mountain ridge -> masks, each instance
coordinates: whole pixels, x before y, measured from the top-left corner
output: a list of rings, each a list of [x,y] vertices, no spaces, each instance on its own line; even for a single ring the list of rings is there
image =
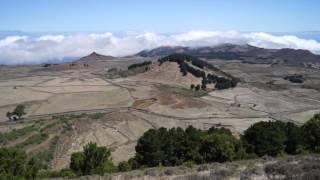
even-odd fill
[[[140,52],[136,54],[137,56],[148,57],[160,57],[165,56],[176,53],[183,53],[192,55],[197,57],[209,59],[235,60],[240,60],[244,62],[253,63],[265,63],[269,64],[276,63],[285,63],[294,65],[308,63],[320,63],[320,55],[313,54],[313,53],[307,50],[286,48],[280,49],[269,49],[257,47],[248,44],[244,45],[226,44],[215,46],[192,47],[178,46],[164,46],[149,50],[145,50]]]

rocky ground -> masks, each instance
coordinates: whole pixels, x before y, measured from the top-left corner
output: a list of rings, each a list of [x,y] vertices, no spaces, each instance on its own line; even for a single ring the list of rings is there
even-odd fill
[[[238,161],[230,163],[218,163],[188,166],[172,167],[164,167],[150,168],[142,170],[137,170],[125,173],[120,173],[112,175],[98,176],[87,176],[78,178],[76,179],[91,180],[146,180],[144,179],[153,180],[285,180],[289,179],[300,180],[316,180],[320,178],[320,161],[319,156],[310,155],[306,156],[284,157],[275,159],[267,157],[260,159],[242,161]]]

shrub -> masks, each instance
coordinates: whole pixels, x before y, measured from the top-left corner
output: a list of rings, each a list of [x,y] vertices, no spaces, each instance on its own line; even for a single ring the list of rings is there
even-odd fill
[[[201,84],[196,85],[195,90],[195,91],[199,91],[201,86],[200,85]]]
[[[305,79],[304,79],[302,75],[295,74],[293,75],[285,76],[284,79],[289,81],[293,83],[303,83]]]
[[[165,143],[164,140],[165,136],[161,138],[160,134],[161,132],[157,130],[153,129],[149,130],[139,139],[137,144],[135,148],[137,156],[137,160],[139,164],[146,165],[150,167],[158,166],[162,161],[164,157],[164,152],[161,150]],[[162,133],[165,134],[166,132]],[[167,130],[162,130],[165,131]]]
[[[285,143],[285,151],[290,154],[298,154],[305,153],[306,151],[306,150],[302,144],[303,144],[303,138],[301,128],[292,123],[287,123],[285,127],[286,134],[287,138],[287,140]]]
[[[71,169],[79,175],[104,174],[103,173],[107,172],[108,173],[114,172],[115,168],[110,158],[111,152],[105,147],[99,147],[94,143],[90,143],[86,145],[85,145],[82,152],[73,153],[71,156],[70,169]]]
[[[215,133],[214,134],[210,134],[203,138],[202,142],[201,143],[200,154],[204,155],[203,156],[203,159],[207,162],[214,162],[216,161],[221,162],[230,161],[236,159],[236,140],[231,136],[225,134],[221,134]]]
[[[320,114],[316,114],[316,115],[303,125],[302,128],[305,143],[307,147],[307,148],[314,152],[320,153],[320,130],[319,132],[320,126]]]
[[[150,61],[145,61],[141,63],[132,64],[128,66],[128,70],[136,68],[150,65],[152,62]]]
[[[192,85],[191,83],[190,88],[192,91],[195,87],[195,85],[193,84]]]
[[[259,156],[267,155],[276,156],[284,152],[285,148],[285,142],[287,141],[287,137],[283,127],[285,123],[277,122],[279,121],[275,122],[268,121],[270,122],[259,122],[255,124],[250,127],[244,132],[243,139],[245,141],[251,146],[253,151]]]
[[[130,164],[128,162],[124,161],[123,161],[119,163],[118,166],[118,170],[121,172],[130,171],[132,169]]]
[[[62,177],[73,178],[77,176],[76,173],[69,168],[65,168],[61,170],[60,170],[57,175],[57,177]]]
[[[109,160],[107,160],[104,164],[104,166],[102,170],[101,171],[100,173],[99,171],[96,173],[100,174],[107,173],[109,174],[117,172],[118,169],[117,168],[113,163],[110,158]]]
[[[234,78],[230,79],[222,77],[217,77],[216,79],[216,83],[215,88],[221,90],[221,89],[225,89],[232,88],[236,86],[238,82],[238,80]]]
[[[223,129],[217,129],[213,128],[207,131],[203,131],[190,126],[184,130],[180,128],[173,128],[168,130],[164,128],[156,129],[152,129],[146,132],[138,141],[136,148],[136,154],[135,159],[139,167],[145,165],[148,167],[153,167],[161,165],[170,166],[182,165],[185,163],[198,163],[218,161],[220,162],[233,160],[239,158],[243,158],[245,152],[240,141],[234,138],[229,130]]]
[[[6,116],[9,118],[13,115],[15,115],[19,117],[20,118],[24,115],[26,114],[24,110],[25,110],[25,106],[21,104],[17,105],[13,112],[7,112]]]
[[[139,163],[138,163],[136,158],[131,158],[128,160],[129,166],[130,164],[131,169],[138,169],[139,167]]]
[[[35,179],[37,175],[39,167],[37,163],[34,159],[30,159],[28,162],[26,153],[20,150],[13,148],[0,148],[0,175],[1,179]]]
[[[13,114],[17,115],[19,118],[24,115],[26,114],[24,110],[25,110],[25,106],[20,104],[21,105],[16,105],[18,106],[14,109]]]

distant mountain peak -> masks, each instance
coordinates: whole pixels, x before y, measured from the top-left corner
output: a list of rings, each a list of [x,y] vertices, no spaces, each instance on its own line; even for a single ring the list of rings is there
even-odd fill
[[[103,55],[101,54],[96,53],[98,52],[93,51],[92,53],[79,59],[79,61],[86,62],[94,61],[105,60],[114,59],[114,57],[110,56]]]
[[[97,53],[98,52],[93,51],[90,55],[102,55]]]
[[[99,54],[94,51],[92,53],[85,57],[92,57],[105,56],[100,54]]]

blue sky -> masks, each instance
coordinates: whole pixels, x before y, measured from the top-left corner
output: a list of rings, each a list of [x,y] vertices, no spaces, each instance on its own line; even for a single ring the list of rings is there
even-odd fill
[[[143,50],[155,48],[161,46],[186,46],[190,47],[209,46],[214,46],[225,43],[229,43],[242,45],[247,44],[264,48],[278,49],[282,48],[305,49],[320,55],[320,0],[18,0],[0,0],[0,64],[27,64],[51,62],[62,62],[67,59],[81,57],[89,54],[94,51],[104,55],[119,56],[131,55]]]
[[[244,31],[283,32],[313,31],[320,30],[320,25],[319,21],[320,15],[320,1],[316,0],[215,0],[121,0],[10,0],[1,0],[0,5],[0,30],[17,30],[31,32],[88,32],[119,31],[126,32],[130,31],[174,32],[183,32],[193,30],[217,30],[221,31],[230,30]]]

